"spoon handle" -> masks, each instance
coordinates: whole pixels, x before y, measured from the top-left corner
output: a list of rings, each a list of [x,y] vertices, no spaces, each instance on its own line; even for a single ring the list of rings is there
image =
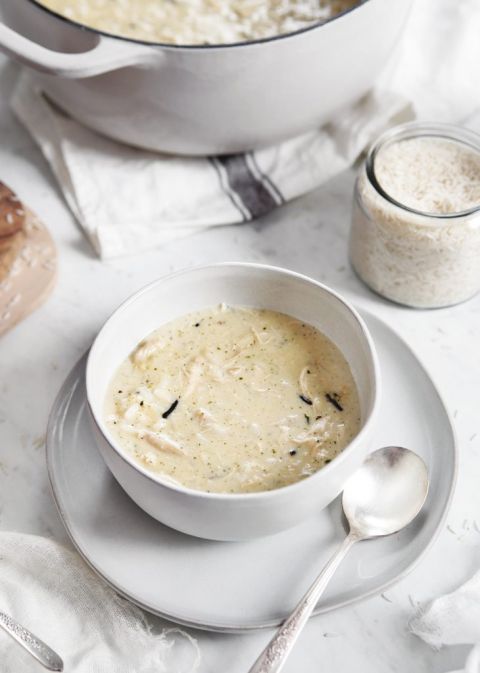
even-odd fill
[[[32,656],[47,669],[53,671],[63,671],[63,663],[61,658],[46,644],[4,612],[0,611],[0,627],[3,629],[13,638]]]
[[[278,673],[284,666],[289,654],[318,601],[325,590],[331,578],[351,547],[359,538],[351,531],[339,548],[331,558],[291,614],[278,630],[249,671],[249,673]]]

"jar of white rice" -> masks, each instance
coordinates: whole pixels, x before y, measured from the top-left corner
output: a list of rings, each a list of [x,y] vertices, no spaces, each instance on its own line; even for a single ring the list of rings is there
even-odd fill
[[[384,134],[371,149],[356,181],[350,241],[350,256],[353,267],[361,279],[374,291],[393,301],[413,307],[430,308],[453,305],[468,299],[480,290],[480,135],[452,125],[413,123],[396,127]]]

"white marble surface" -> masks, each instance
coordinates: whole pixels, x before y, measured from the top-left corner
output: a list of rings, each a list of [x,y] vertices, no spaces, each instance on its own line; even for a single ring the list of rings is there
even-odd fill
[[[354,173],[346,172],[308,196],[251,225],[219,229],[171,244],[145,255],[104,263],[94,258],[65,205],[42,156],[8,110],[8,99],[16,73],[15,67],[0,58],[0,178],[12,186],[49,226],[60,251],[60,270],[57,288],[48,303],[0,341],[0,529],[36,533],[67,541],[50,494],[44,462],[44,434],[49,410],[57,391],[73,363],[85,351],[102,322],[121,300],[144,284],[173,269],[210,261],[233,260],[261,261],[286,266],[320,279],[387,321],[408,341],[433,375],[455,419],[460,451],[460,472],[455,498],[444,530],[419,567],[387,594],[311,621],[285,669],[286,673],[352,672],[385,673],[389,671],[441,673],[464,665],[466,647],[434,652],[407,632],[407,622],[414,605],[453,588],[480,567],[480,534],[477,527],[480,472],[480,424],[478,410],[480,296],[455,308],[421,312],[398,307],[376,298],[354,278],[345,256]],[[478,95],[470,85],[474,65],[470,62],[468,76],[460,70],[450,89],[436,79],[427,88],[424,70],[419,64],[416,77],[411,77],[412,59],[441,59],[441,43],[435,39],[419,48],[422,31],[432,31],[431,16],[435,16],[435,31],[447,38],[455,33],[455,21],[479,0],[418,0],[409,37],[411,47],[394,74],[397,87],[413,97],[422,116],[466,123],[480,131],[480,107]],[[244,673],[267,638],[266,632],[242,637],[196,633],[204,655],[200,673]],[[35,671],[34,665],[19,658],[19,670]],[[461,45],[470,38],[470,27],[465,33]],[[456,52],[459,59],[466,57],[459,46]],[[450,60],[441,67],[451,72]]]

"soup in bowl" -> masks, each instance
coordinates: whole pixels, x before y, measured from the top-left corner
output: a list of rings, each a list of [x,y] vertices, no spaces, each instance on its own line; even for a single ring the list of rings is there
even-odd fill
[[[374,346],[362,319],[341,297],[317,282],[289,271],[260,265],[223,264],[184,271],[155,282],[129,299],[109,319],[94,342],[87,364],[87,396],[98,447],[115,478],[136,503],[156,519],[183,532],[211,539],[238,540],[274,533],[300,522],[333,501],[371,447],[369,443],[379,396],[379,375]]]

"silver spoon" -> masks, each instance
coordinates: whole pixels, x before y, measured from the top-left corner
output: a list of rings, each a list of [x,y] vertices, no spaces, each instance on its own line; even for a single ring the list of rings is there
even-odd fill
[[[349,525],[349,533],[340,547],[327,564],[292,613],[278,630],[254,664],[248,673],[278,673],[283,667],[298,637],[337,568],[352,546],[359,541],[392,534],[403,528],[413,520],[423,506],[427,495],[429,483],[426,465],[418,455],[407,449],[399,447],[386,447],[376,451],[369,455],[362,466],[348,481],[344,490],[342,499],[343,509]]]
[[[63,671],[63,661],[51,648],[29,631],[4,612],[0,611],[0,626],[28,652],[32,656],[47,669],[51,671]]]

